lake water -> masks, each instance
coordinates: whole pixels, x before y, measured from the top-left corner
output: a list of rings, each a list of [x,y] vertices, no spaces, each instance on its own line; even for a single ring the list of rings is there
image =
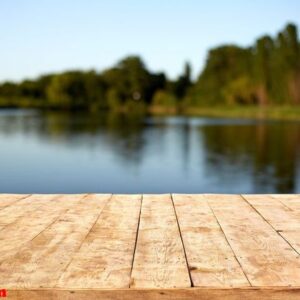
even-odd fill
[[[92,115],[75,113],[41,112],[29,110],[0,110],[0,193],[83,193],[87,192],[110,193],[165,193],[169,192],[180,193],[300,193],[300,122],[279,122],[206,118],[198,117],[167,117],[127,116],[108,113],[97,115]]]

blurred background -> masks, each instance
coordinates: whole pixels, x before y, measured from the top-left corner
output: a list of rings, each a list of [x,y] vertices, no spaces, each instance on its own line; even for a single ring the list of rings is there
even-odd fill
[[[5,193],[185,193],[300,193],[300,42],[298,32],[300,24],[300,2],[292,0],[280,1],[203,1],[189,0],[172,2],[168,1],[106,0],[71,1],[3,0],[0,5],[0,192]]]

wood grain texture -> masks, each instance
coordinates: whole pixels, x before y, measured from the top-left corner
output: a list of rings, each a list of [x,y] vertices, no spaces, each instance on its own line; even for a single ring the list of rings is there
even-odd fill
[[[284,231],[279,233],[285,240],[289,242],[290,245],[294,248],[296,252],[300,255],[300,231],[298,230],[290,230],[288,231]]]
[[[24,245],[28,242],[33,239],[50,225],[57,220],[58,217],[73,205],[77,204],[79,200],[86,196],[84,195],[65,195],[61,196],[57,195],[34,195],[30,197],[19,201],[15,204],[17,205],[7,207],[0,211],[0,220],[1,224],[4,224],[0,232],[0,263],[17,253],[20,247]]]
[[[277,199],[287,207],[296,212],[300,213],[300,195],[270,195],[272,198]]]
[[[274,197],[266,195],[244,195],[243,197],[247,200],[278,233],[300,254],[300,213],[297,209],[300,202],[300,198],[296,197],[288,200],[285,196],[279,197]]]
[[[111,195],[91,195],[82,199],[75,205],[62,214],[54,223],[19,249],[17,253],[0,263],[0,283],[7,288],[13,287],[18,288],[31,288],[54,287],[63,271],[71,260],[75,252],[78,250],[86,236],[94,224]]]
[[[180,235],[173,205],[170,195],[144,195],[143,200],[141,213],[139,230],[132,272],[132,277],[131,288],[151,288],[190,287],[191,284],[183,247]]]
[[[131,270],[137,231],[141,204],[141,195],[114,195],[107,203],[95,224],[82,244],[82,246],[74,256],[70,264],[60,278],[57,285],[58,287],[85,288],[120,288],[129,287]]]
[[[13,204],[20,200],[25,198],[29,196],[28,194],[0,194],[0,210],[3,209],[3,208]]]
[[[299,195],[172,195],[154,195],[134,195],[107,195],[84,194],[76,195],[0,195],[0,288],[8,289],[8,299],[131,299],[189,299],[236,300],[245,299],[300,300],[300,286]]]
[[[4,206],[0,211],[0,230],[7,225],[12,224],[17,221],[24,216],[28,215],[29,214],[34,214],[36,210],[44,204],[46,204],[50,201],[60,196],[58,195],[39,195],[35,194],[37,195],[30,195],[29,197],[25,197],[19,200],[12,205]],[[13,194],[10,198],[14,198]]]
[[[33,290],[8,290],[8,299],[19,300],[27,299],[36,300],[42,300],[46,299],[57,300],[100,300],[169,300],[193,300],[197,299],[206,300],[285,300],[300,300],[300,288],[255,288],[251,287],[252,288],[191,288],[169,289],[95,289],[97,290],[89,289],[77,290],[59,289],[43,290],[45,289]]]
[[[276,231],[280,231],[297,230],[300,232],[300,215],[298,212],[294,211],[282,203],[279,198],[276,199],[270,196],[266,195],[243,195],[244,199],[252,206],[257,210],[259,214],[261,214],[264,219],[274,227]]]
[[[218,223],[204,196],[198,195],[173,195],[173,199],[175,206],[189,266],[194,287],[195,286],[212,286],[216,287],[237,286],[249,286],[249,283],[243,272]]]
[[[233,195],[205,195],[216,216],[229,242],[249,280],[253,286],[300,286],[300,261],[299,256],[290,246],[241,196]]]

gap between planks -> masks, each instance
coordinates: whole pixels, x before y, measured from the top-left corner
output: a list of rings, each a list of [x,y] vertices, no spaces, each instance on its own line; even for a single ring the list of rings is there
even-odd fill
[[[243,273],[249,284],[249,286],[253,286],[252,285],[241,263],[238,259],[236,254],[233,249],[224,231],[224,230],[219,221],[209,202],[207,202],[207,203],[215,218],[224,236],[226,241],[232,252],[236,261],[239,265]]]
[[[274,229],[241,195],[207,195],[210,204],[213,205],[213,209],[222,227],[227,238],[238,258],[252,285],[257,286],[269,286],[267,285],[278,286],[299,285],[300,279],[300,272],[299,255]],[[266,195],[261,197],[268,197]]]
[[[181,241],[183,249],[186,262],[186,264],[190,280],[191,286],[192,287],[194,287],[194,285],[191,273],[190,267],[189,265],[186,251],[185,246],[182,235],[181,229],[179,224],[178,217],[175,206],[173,196],[173,194],[170,194],[171,199],[173,207],[176,220],[178,229],[180,236]]]
[[[143,202],[143,197],[144,195],[142,193],[141,197],[141,201],[139,214],[137,228],[135,241],[133,255],[131,265],[130,276],[130,280],[128,288],[129,288],[134,284],[132,276],[133,269],[135,256],[137,244],[139,233],[140,222],[141,218],[141,214]]]
[[[300,215],[299,211],[293,209],[288,205],[284,202],[282,198],[274,197],[267,195],[241,195],[244,200],[255,210],[257,214],[261,216],[279,236],[300,256],[300,233],[296,230],[300,230]],[[270,197],[269,201],[272,200],[279,206],[279,214],[285,213],[286,220],[293,220],[292,227],[290,224],[287,229],[283,224],[283,227],[279,225],[275,223],[277,218],[279,217],[278,214],[274,215],[271,214],[271,219],[267,218],[267,217],[259,207],[259,206],[255,205],[255,201],[261,197],[266,198]],[[287,235],[292,231],[298,232],[297,233],[298,238],[295,239],[293,235],[291,240]],[[283,210],[282,207],[288,211]],[[297,241],[299,245],[297,246]],[[291,231],[291,227],[293,228]]]

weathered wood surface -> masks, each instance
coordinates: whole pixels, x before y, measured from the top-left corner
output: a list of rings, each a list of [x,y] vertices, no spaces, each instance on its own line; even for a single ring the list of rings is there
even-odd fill
[[[299,285],[300,281],[300,263],[299,254],[279,235],[266,220],[259,215],[241,196],[235,195],[225,195],[220,197],[206,196],[234,252],[250,282],[254,286],[292,286]]]
[[[191,286],[185,255],[173,205],[170,195],[163,196],[153,195],[144,195],[143,199],[139,229],[132,273],[131,287],[138,288],[159,288],[163,287],[168,288],[188,287]]]
[[[8,291],[10,299],[22,300],[26,299],[35,300],[47,299],[64,300],[79,300],[83,299],[94,300],[172,300],[243,300],[300,300],[300,288],[293,288],[289,287],[281,288],[257,288],[253,287],[249,288],[197,288],[152,289],[79,289],[73,290],[63,289],[59,289],[13,290]]]
[[[73,257],[71,262],[62,275],[56,286],[63,287],[67,286],[73,288],[80,286],[87,288],[122,288],[129,287],[130,283],[130,276],[132,265],[141,203],[141,196],[120,196],[114,195],[107,204],[96,222],[83,242],[79,250]]]
[[[8,299],[223,299],[300,299],[300,195],[109,195],[93,194],[71,195],[19,195],[1,194],[0,199],[0,289],[7,289]]]
[[[173,198],[184,243],[189,267],[194,286],[218,286],[222,287],[231,286],[249,286],[250,284],[246,277],[225,237],[219,224],[212,210],[206,200],[204,196],[173,195]]]

